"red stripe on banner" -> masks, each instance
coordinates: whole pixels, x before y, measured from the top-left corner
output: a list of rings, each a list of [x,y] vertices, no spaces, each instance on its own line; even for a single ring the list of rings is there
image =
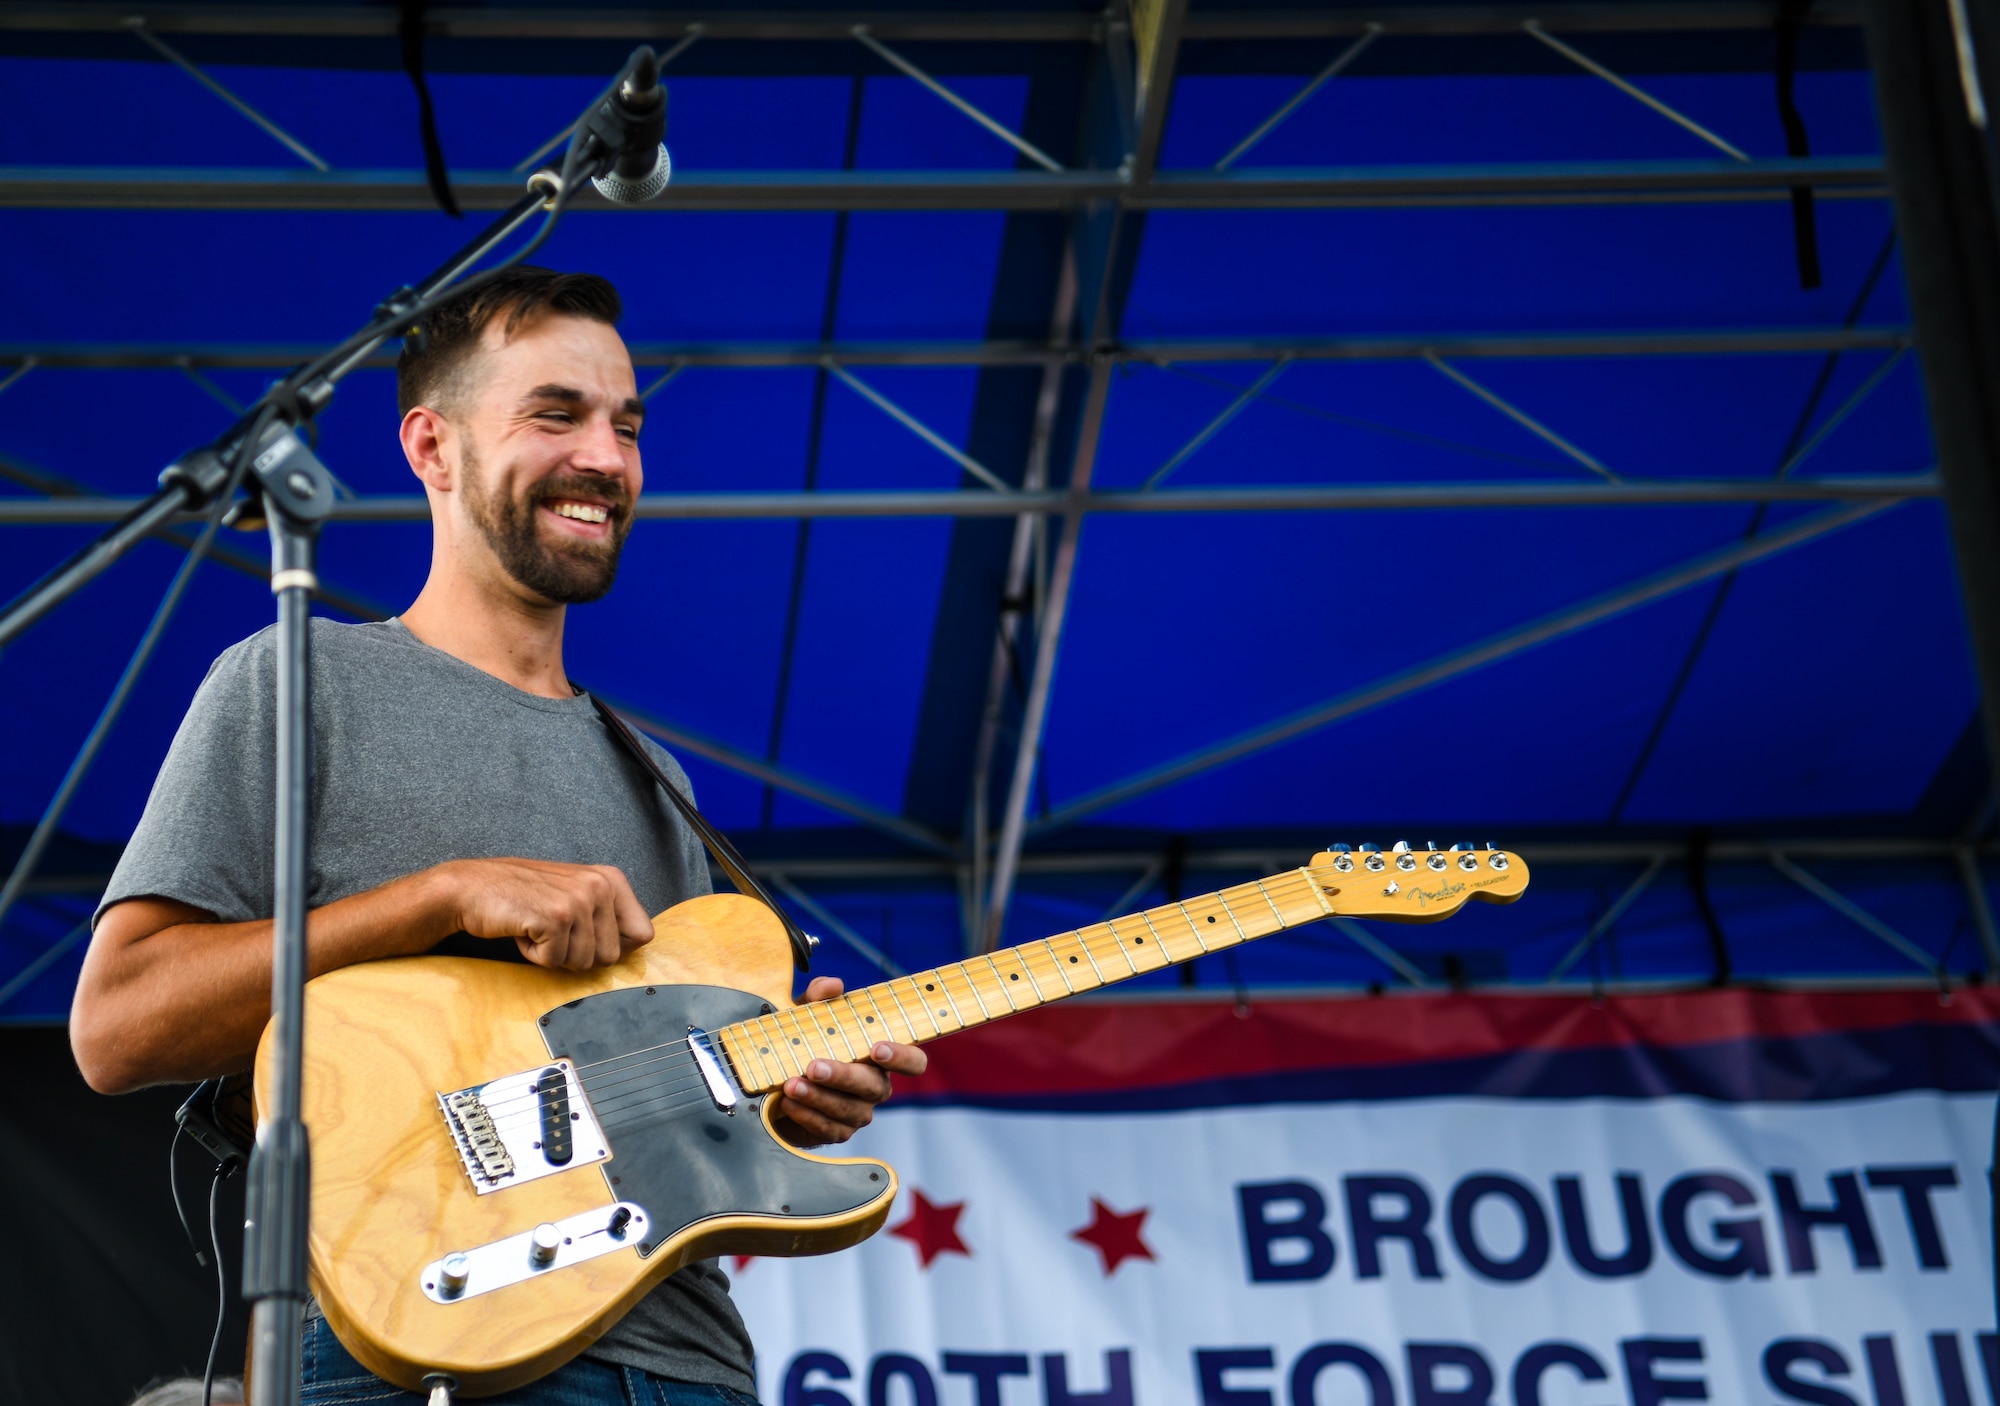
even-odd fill
[[[1970,988],[1954,991],[1947,1005],[1936,990],[1784,991],[1733,989],[1605,997],[1457,994],[1259,999],[1241,1013],[1230,1001],[1086,1001],[1047,1007],[955,1035],[928,1047],[931,1068],[911,1089],[924,1100],[1100,1093],[1338,1068],[1375,1068],[1543,1051],[1689,1046],[1922,1026],[1960,1026],[2000,1022],[2000,989]]]

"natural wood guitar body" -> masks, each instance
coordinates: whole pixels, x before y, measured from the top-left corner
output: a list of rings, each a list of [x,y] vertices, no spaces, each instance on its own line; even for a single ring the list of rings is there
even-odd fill
[[[809,1254],[836,1250],[866,1238],[885,1221],[897,1191],[892,1169],[872,1161],[821,1158],[788,1149],[809,1175],[813,1164],[864,1167],[880,1175],[880,1194],[856,1212],[811,1218],[741,1215],[712,1218],[674,1236],[644,1260],[635,1248],[619,1250],[462,1303],[438,1304],[412,1289],[422,1267],[449,1250],[485,1244],[618,1201],[619,1159],[570,1169],[484,1196],[476,1194],[439,1112],[437,1094],[550,1062],[538,1019],[568,1001],[632,987],[707,986],[746,992],[780,1011],[791,1008],[792,966],[783,929],[756,901],[730,893],[689,900],[655,919],[655,940],[614,967],[579,974],[477,959],[420,957],[366,963],[323,975],[307,986],[304,1114],[313,1146],[310,1266],[314,1292],[339,1339],[373,1372],[412,1391],[433,1370],[455,1376],[464,1395],[493,1395],[550,1372],[594,1342],[657,1283],[689,1261],[724,1253]],[[782,1147],[764,1115],[769,1099],[738,1113],[739,1136],[763,1136]],[[258,1053],[260,1075],[270,1054],[268,1038]]]

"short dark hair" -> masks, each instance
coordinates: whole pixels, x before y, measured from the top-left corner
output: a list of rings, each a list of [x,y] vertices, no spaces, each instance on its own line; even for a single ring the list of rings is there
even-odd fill
[[[462,390],[462,374],[474,355],[487,326],[504,312],[506,333],[510,338],[524,322],[544,312],[583,318],[615,327],[622,314],[622,300],[611,282],[594,274],[562,273],[538,266],[519,265],[480,287],[447,300],[423,320],[422,350],[412,351],[412,339],[406,341],[397,366],[399,410],[403,415],[422,403],[445,408]]]

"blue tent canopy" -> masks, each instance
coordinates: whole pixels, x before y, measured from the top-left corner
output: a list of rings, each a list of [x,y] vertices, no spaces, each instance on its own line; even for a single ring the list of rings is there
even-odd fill
[[[1560,39],[1672,111],[1655,111],[1496,11],[1485,32],[1428,33],[1407,10],[1220,174],[1212,168],[1367,32],[1359,7],[1168,9],[1185,38],[1164,63],[1084,5],[887,11],[878,42],[1069,169],[1057,177],[841,30],[842,12],[801,7],[790,30],[725,9],[668,68],[676,183],[656,208],[573,210],[538,260],[613,278],[649,401],[645,488],[665,505],[635,528],[617,591],[571,616],[569,667],[678,750],[708,811],[828,937],[823,967],[850,978],[941,962],[974,941],[1012,774],[1029,758],[1023,869],[1004,924],[1011,943],[1297,863],[1329,841],[1497,841],[1538,861],[1529,900],[1425,929],[1312,927],[1194,967],[1201,985],[1706,980],[1723,942],[1738,978],[1983,974],[1983,890],[1966,882],[1986,817],[1976,694],[1858,28],[1838,21],[1805,30],[1795,91],[1814,157],[1787,155],[1769,31],[1669,4],[1601,4]],[[34,517],[38,500],[135,496],[286,366],[341,335],[478,227],[429,207],[415,98],[392,31],[297,3],[260,28],[162,6],[156,36],[333,168],[321,175],[155,50],[86,7],[19,7],[0,24],[0,593],[22,589],[100,529]],[[270,620],[260,538],[232,538],[238,565],[206,563],[24,897],[0,927],[0,1019],[61,1018],[81,954],[74,940],[210,658]],[[466,7],[426,41],[442,153],[468,206],[519,183],[513,167],[572,118],[644,34],[515,25],[499,7]],[[181,555],[152,540],[0,657],[0,823],[15,850],[43,812]],[[419,508],[327,528],[324,611],[345,620],[394,613],[423,583],[429,538]],[[320,454],[365,506],[416,491],[396,445],[392,371],[357,371],[320,422]],[[1089,476],[1091,512],[1039,516],[1019,594],[1007,592],[1015,517],[913,506],[1023,483],[1033,467],[1058,494]],[[1154,176],[1119,175],[1118,71],[1134,61],[1170,92]],[[875,516],[705,515],[687,495],[895,495]],[[1819,287],[1803,289],[1791,184],[1811,181]],[[1021,727],[1039,664],[1050,680],[1045,729]],[[984,788],[974,782],[989,700],[1000,721]],[[1260,488],[1296,490],[1286,510],[1244,508]]]

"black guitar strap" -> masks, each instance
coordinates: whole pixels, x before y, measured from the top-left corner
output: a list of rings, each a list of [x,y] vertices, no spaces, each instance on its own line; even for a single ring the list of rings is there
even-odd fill
[[[671,781],[625,721],[602,699],[585,691],[608,729],[651,775],[740,893],[754,898],[766,905],[782,923],[790,943],[797,971],[808,971],[814,944],[777,903],[754,876],[731,842],[709,823]]]

